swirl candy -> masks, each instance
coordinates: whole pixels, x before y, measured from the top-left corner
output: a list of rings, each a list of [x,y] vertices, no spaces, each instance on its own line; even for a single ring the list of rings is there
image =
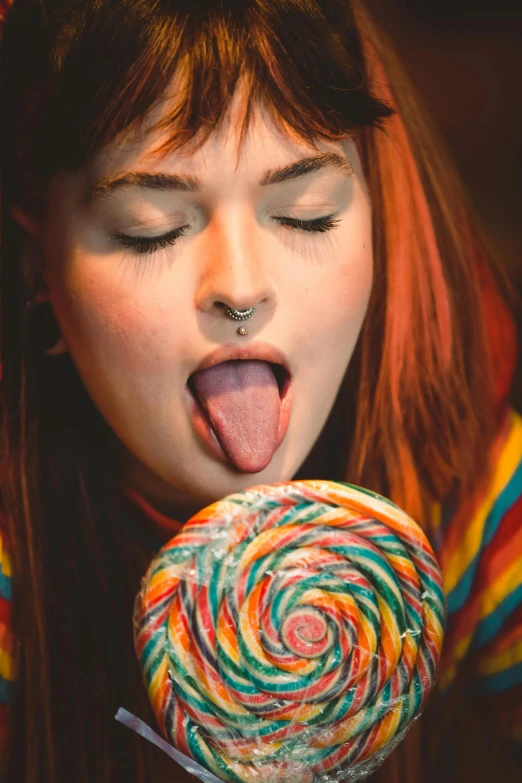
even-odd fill
[[[434,683],[443,638],[444,602],[441,577],[433,552],[422,531],[402,510],[381,496],[347,484],[323,481],[297,481],[256,487],[227,497],[200,512],[162,549],[149,568],[136,603],[135,622],[136,649],[157,720],[169,742],[225,781],[308,783],[356,779],[389,753],[415,716],[419,714]]]

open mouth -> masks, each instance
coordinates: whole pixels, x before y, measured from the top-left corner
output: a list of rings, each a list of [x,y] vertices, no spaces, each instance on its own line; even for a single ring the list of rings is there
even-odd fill
[[[266,362],[272,371],[278,387],[280,399],[283,399],[288,389],[290,382],[290,374],[286,368],[279,364],[271,362]],[[191,393],[196,399],[198,397],[194,382],[194,376],[198,373],[194,373],[188,378],[187,385]],[[246,361],[241,359],[233,361]]]
[[[290,380],[289,372],[281,365],[274,363],[269,363],[271,369],[274,375],[276,382],[278,386],[280,398],[282,399],[287,390]]]
[[[194,427],[206,447],[215,456],[235,467],[239,472],[254,473],[262,471],[270,463],[286,434],[290,417],[292,384],[289,371],[281,364],[256,358],[235,358],[216,363],[195,372],[188,378],[187,389],[191,403],[191,414]]]

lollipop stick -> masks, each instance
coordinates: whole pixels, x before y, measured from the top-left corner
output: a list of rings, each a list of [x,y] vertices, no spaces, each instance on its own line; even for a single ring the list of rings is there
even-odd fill
[[[138,718],[123,708],[119,708],[115,716],[115,719],[140,735],[162,750],[187,771],[205,783],[223,783],[218,778],[195,762],[177,750],[163,739],[146,724]]]

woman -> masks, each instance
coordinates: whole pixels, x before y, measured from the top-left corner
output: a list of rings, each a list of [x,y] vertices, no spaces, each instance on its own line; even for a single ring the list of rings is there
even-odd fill
[[[519,510],[522,422],[506,405],[512,362],[498,385],[485,316],[488,301],[512,340],[512,327],[451,172],[420,113],[391,51],[355,2],[236,2],[16,0],[5,27],[3,47],[2,434],[3,573],[13,572],[13,626],[5,631],[5,648],[12,643],[3,678],[15,682],[5,755],[9,780],[50,781],[183,780],[171,762],[111,720],[120,705],[152,721],[132,647],[132,603],[147,564],[162,543],[198,508],[248,485],[305,477],[343,478],[388,496],[426,527],[446,573],[450,617],[441,684],[447,699],[460,698],[460,683],[495,670],[511,677],[510,651],[520,645],[520,577],[513,568]],[[386,779],[426,781],[440,747],[423,761],[417,728],[391,760]],[[520,706],[516,680],[501,692],[501,712],[509,726]],[[493,570],[497,597],[506,602],[501,616],[487,602]],[[479,293],[482,279],[491,292],[485,306]]]

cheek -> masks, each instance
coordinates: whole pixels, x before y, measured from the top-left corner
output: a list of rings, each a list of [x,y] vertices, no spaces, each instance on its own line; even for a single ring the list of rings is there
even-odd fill
[[[51,297],[70,350],[80,367],[95,362],[109,362],[112,368],[124,367],[146,371],[157,365],[160,358],[172,352],[175,336],[180,334],[182,315],[179,301],[172,301],[173,297],[167,295],[166,288],[158,282],[158,277],[142,281],[136,275],[107,267],[105,258],[101,264],[98,258],[83,256],[70,260],[66,274],[56,275],[50,283]]]
[[[351,248],[349,252],[339,253],[333,270],[320,278],[310,292],[310,312],[316,320],[315,325],[320,327],[335,326],[336,324],[357,322],[366,310],[372,286],[373,262],[371,244],[367,247]]]
[[[339,232],[332,250],[321,266],[321,274],[310,275],[298,296],[302,302],[301,311],[304,330],[303,337],[309,345],[314,344],[326,352],[324,359],[328,362],[328,355],[333,350],[349,357],[360,331],[369,302],[373,279],[373,257],[370,214],[367,202],[363,201],[356,213]]]

